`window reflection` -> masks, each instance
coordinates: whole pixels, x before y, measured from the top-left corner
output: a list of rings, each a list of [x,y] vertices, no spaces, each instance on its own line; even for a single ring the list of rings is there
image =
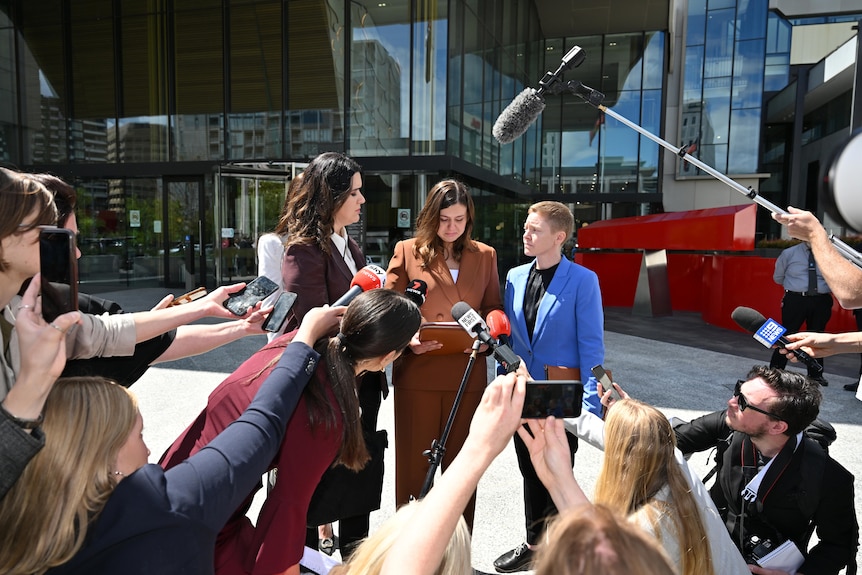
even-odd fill
[[[228,157],[232,159],[277,158],[281,156],[282,62],[282,40],[281,7],[277,2],[258,2],[251,4],[234,0],[231,3],[230,41],[230,111],[227,128],[229,136]]]
[[[438,155],[445,153],[445,119],[447,67],[446,48],[448,34],[447,13],[447,2],[443,0],[431,0],[417,4],[419,9],[413,25],[413,53],[412,120],[412,132],[413,154]]]
[[[127,16],[120,21],[122,44],[122,102],[117,129],[108,133],[108,160],[112,162],[131,162],[166,161],[168,157],[167,73],[163,54],[157,47],[159,42],[166,41],[165,30],[162,19],[155,14],[140,16]]]
[[[559,96],[546,97],[547,106],[543,114],[542,167],[541,191],[545,193],[556,194],[578,193],[582,194],[650,192],[657,192],[657,171],[659,152],[657,145],[643,146],[637,132],[601,112],[577,97],[567,92]],[[562,46],[580,45],[587,53],[589,58],[577,70],[578,79],[589,86],[600,88],[605,95],[604,104],[622,116],[656,134],[660,132],[662,109],[661,105],[664,59],[664,35],[659,33],[643,34],[638,33],[567,39],[564,44],[551,43],[546,58],[546,66],[556,66]],[[651,92],[649,104],[644,104],[641,88],[645,85],[656,86]]]
[[[351,135],[349,145],[351,154],[373,156],[384,155],[404,155],[408,154],[410,89],[409,82],[411,65],[409,5],[386,5],[351,3],[351,21],[353,25],[350,43],[351,58],[349,130]],[[441,112],[441,123],[445,120]]]
[[[759,141],[759,131],[760,113],[759,109],[747,109],[743,110],[734,110],[731,115],[730,142],[734,143],[729,148],[728,169],[729,173],[753,173],[757,172]]]
[[[221,0],[199,0],[198,5],[210,5],[204,10],[175,10],[174,15],[173,39],[176,46],[175,66],[176,115],[171,117],[172,144],[171,159],[178,161],[193,161],[224,159],[224,87],[222,34],[212,34],[212,30],[223,30]]]
[[[766,0],[711,0],[707,5],[704,0],[689,0],[689,13],[683,84],[684,88],[679,142],[688,152],[719,171],[726,172],[728,168],[737,173],[753,173],[757,171],[757,144],[760,140],[760,108],[764,86],[764,55],[766,50],[767,10]],[[785,72],[780,61],[776,61],[774,70],[767,73],[767,82],[778,85],[785,81]],[[695,176],[699,171],[686,162],[678,162],[678,174]],[[769,51],[776,53],[784,49],[784,42],[775,38]],[[781,29],[770,18],[770,31]]]
[[[96,3],[75,3],[70,6],[71,18],[71,42],[74,47],[71,56],[72,102],[73,106],[69,132],[70,162],[105,162],[110,135],[109,126],[113,128],[116,115],[114,69],[113,56],[114,52],[113,27],[110,8]],[[102,9],[108,10],[103,14]]]

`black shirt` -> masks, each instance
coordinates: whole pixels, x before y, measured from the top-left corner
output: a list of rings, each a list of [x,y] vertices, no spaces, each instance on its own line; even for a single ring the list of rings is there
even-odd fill
[[[529,337],[532,339],[539,304],[554,276],[558,268],[559,263],[549,268],[538,271],[535,265],[531,268],[527,283],[523,305],[525,321]]]

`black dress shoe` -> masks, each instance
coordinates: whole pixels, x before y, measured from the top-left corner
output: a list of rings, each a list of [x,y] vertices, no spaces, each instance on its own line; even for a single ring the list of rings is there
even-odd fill
[[[858,389],[859,382],[849,384],[845,384],[843,387],[844,390],[852,392],[856,392]]]
[[[529,548],[526,541],[514,549],[505,553],[496,559],[493,563],[495,570],[500,573],[511,573],[528,570],[533,559],[534,555],[534,551]]]
[[[810,377],[810,379],[814,382],[818,383],[820,386],[824,387],[828,386],[828,381],[824,378],[822,376],[818,377]]]

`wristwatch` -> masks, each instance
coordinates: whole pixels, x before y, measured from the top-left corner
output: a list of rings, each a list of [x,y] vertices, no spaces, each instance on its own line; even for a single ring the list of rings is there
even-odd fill
[[[30,430],[37,428],[43,421],[43,414],[40,413],[36,419],[25,419],[19,418],[13,415],[6,410],[0,402],[0,412],[13,423],[23,429]]]

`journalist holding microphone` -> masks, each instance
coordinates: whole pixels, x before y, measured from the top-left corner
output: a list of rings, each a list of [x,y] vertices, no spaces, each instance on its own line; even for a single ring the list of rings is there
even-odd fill
[[[484,317],[493,309],[502,309],[496,252],[493,248],[470,238],[474,222],[474,205],[467,186],[456,180],[444,179],[433,186],[416,221],[415,237],[397,244],[387,272],[386,286],[402,293],[411,280],[421,280],[427,283],[426,301],[420,308],[424,322],[452,322],[452,306],[463,300]],[[444,348],[437,340],[422,341],[417,337],[411,341],[408,351],[393,365],[394,407],[396,434],[396,505],[407,503],[411,495],[419,497],[430,463],[422,453],[431,447],[432,440],[440,439],[469,359],[464,348]],[[471,418],[480,402],[488,378],[483,365],[472,370],[447,442],[447,449],[442,464],[443,470],[460,451],[468,432]],[[472,527],[475,495],[466,507],[464,517]]]

